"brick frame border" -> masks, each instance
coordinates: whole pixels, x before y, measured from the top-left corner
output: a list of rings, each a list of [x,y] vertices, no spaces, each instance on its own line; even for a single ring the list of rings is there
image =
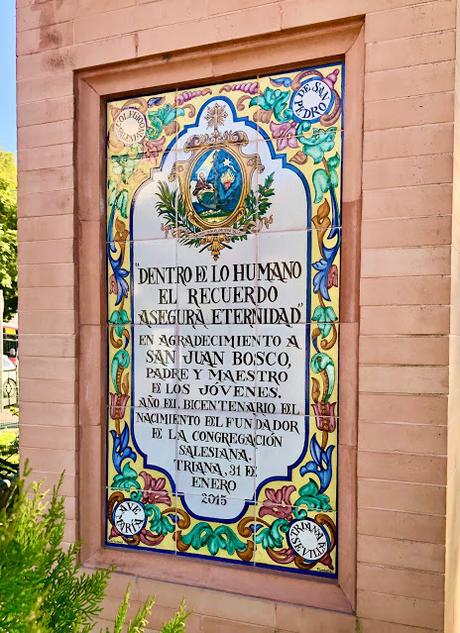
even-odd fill
[[[308,27],[182,52],[159,55],[141,60],[123,62],[75,73],[76,113],[76,181],[75,214],[78,257],[78,454],[78,497],[77,532],[83,543],[81,558],[86,567],[98,567],[116,564],[119,572],[165,581],[349,613],[354,611],[356,603],[356,565],[358,372],[360,246],[364,68],[364,28],[362,19],[352,19],[315,27]],[[107,100],[141,92],[153,92],[172,87],[191,86],[336,59],[345,60],[344,139],[344,154],[342,205],[343,231],[340,336],[340,420],[338,474],[338,504],[340,508],[338,582],[293,576],[274,571],[242,568],[214,562],[190,560],[163,554],[112,550],[103,546],[103,494],[105,483],[106,366],[105,229],[105,105]],[[277,54],[277,65],[273,65],[273,48]]]

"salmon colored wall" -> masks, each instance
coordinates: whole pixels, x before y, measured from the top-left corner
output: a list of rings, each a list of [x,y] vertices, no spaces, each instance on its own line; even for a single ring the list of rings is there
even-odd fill
[[[459,357],[455,324],[456,279],[450,276],[460,262],[456,196],[452,208],[456,0],[18,0],[18,108],[20,323],[21,333],[21,451],[30,459],[36,476],[53,483],[63,469],[68,521],[66,539],[70,542],[78,534],[77,483],[81,426],[92,411],[78,411],[79,390],[90,392],[92,384],[78,384],[77,310],[91,312],[94,306],[77,303],[77,295],[84,296],[86,277],[77,275],[77,252],[84,228],[77,223],[74,173],[75,71],[95,66],[267,34],[364,15],[365,31],[365,70],[360,302],[357,551],[357,616],[255,598],[120,574],[115,574],[102,618],[111,618],[128,579],[132,582],[135,602],[154,592],[158,598],[151,625],[153,631],[184,595],[193,611],[189,633],[346,633],[359,629],[367,633],[426,633],[443,630],[444,595],[449,369],[449,334],[452,360]],[[453,630],[454,561],[457,526],[450,501],[446,624]],[[450,395],[452,431],[457,389],[452,361]],[[455,460],[456,433],[450,431],[450,459]],[[459,489],[451,467],[451,490]],[[81,362],[96,363],[89,355]]]
[[[448,424],[448,467],[446,504],[447,508],[446,552],[445,615],[445,630],[451,632],[458,630],[460,619],[460,564],[459,553],[460,531],[460,519],[458,499],[458,492],[460,488],[460,437],[458,419],[458,413],[460,405],[460,339],[459,316],[460,294],[460,176],[459,152],[460,148],[460,114],[458,65],[460,53],[458,38],[460,26],[460,2],[457,0],[457,27],[455,101],[454,156],[453,187],[452,232],[451,269],[452,280],[451,287],[451,320],[449,354],[450,358]]]

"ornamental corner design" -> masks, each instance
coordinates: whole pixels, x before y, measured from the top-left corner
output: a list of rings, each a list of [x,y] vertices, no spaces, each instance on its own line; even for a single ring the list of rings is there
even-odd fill
[[[243,80],[114,101],[107,103],[107,338],[108,344],[106,546],[164,553],[329,578],[337,577],[337,510],[339,305],[344,67],[340,62]]]

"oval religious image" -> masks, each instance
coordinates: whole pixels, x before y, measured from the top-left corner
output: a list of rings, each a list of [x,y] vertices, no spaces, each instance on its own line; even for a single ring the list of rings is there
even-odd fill
[[[240,204],[243,188],[243,179],[242,170],[235,156],[227,149],[221,148],[217,149],[211,148],[206,150],[199,154],[190,175],[190,192],[193,209],[200,218],[208,223],[218,225],[225,223],[226,219],[237,209]]]

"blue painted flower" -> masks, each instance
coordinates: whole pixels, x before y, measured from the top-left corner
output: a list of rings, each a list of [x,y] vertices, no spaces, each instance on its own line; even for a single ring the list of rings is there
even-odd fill
[[[313,460],[308,462],[300,468],[300,474],[303,476],[309,473],[313,473],[317,475],[320,483],[319,493],[323,493],[329,486],[332,476],[332,454],[335,447],[331,445],[326,449],[322,449],[315,436],[313,436],[310,445],[310,450]]]
[[[114,430],[110,431],[113,439],[112,458],[114,466],[118,473],[122,473],[122,462],[126,459],[131,459],[136,462],[137,456],[128,445],[129,441],[129,431],[128,426],[126,423],[123,430],[118,436]]]

